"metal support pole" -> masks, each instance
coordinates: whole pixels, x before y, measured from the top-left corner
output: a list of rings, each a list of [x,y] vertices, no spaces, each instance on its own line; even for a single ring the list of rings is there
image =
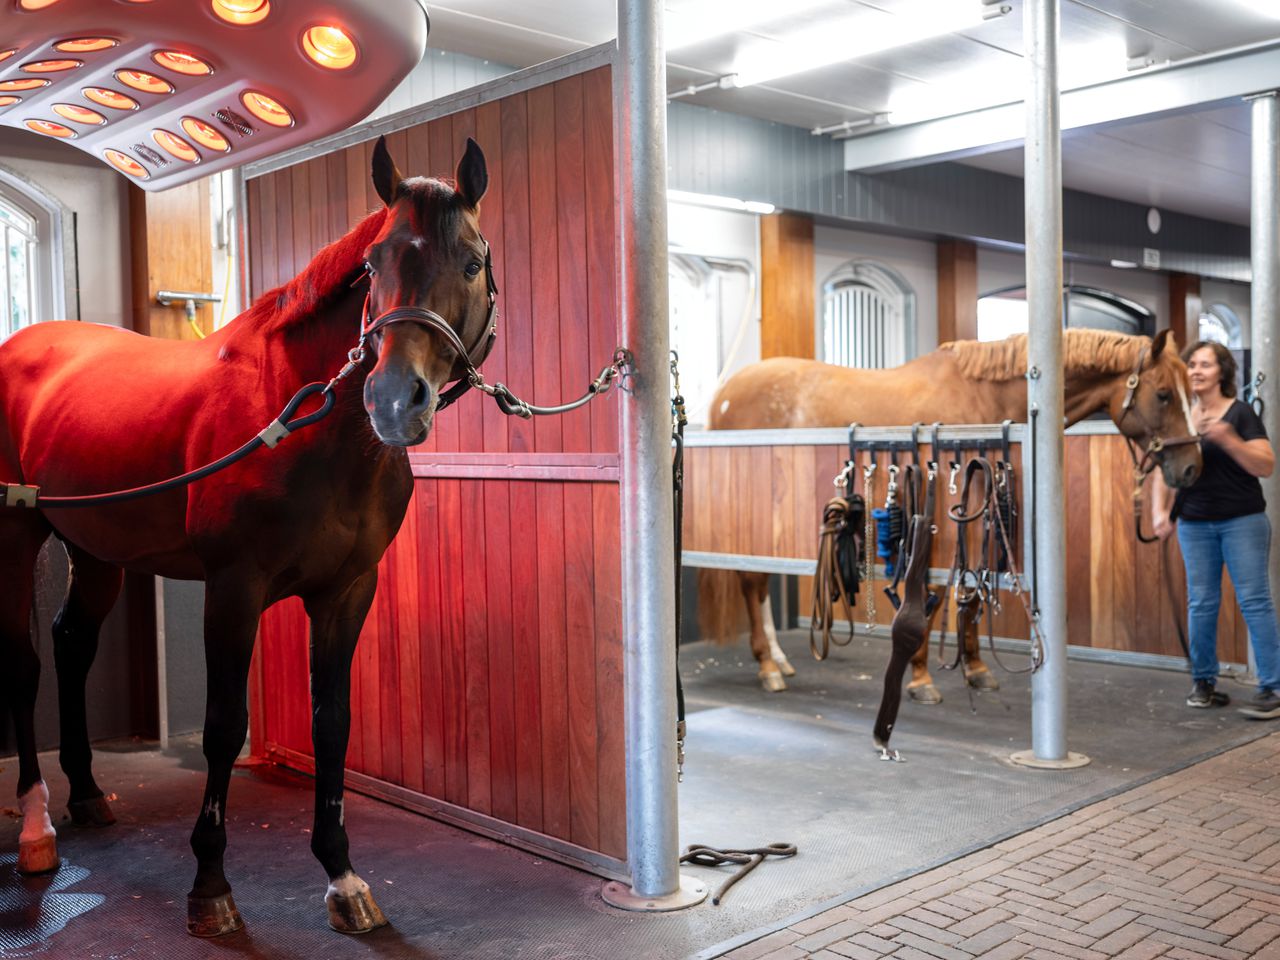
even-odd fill
[[[622,341],[635,355],[627,392],[621,394],[621,481],[623,564],[623,607],[628,856],[632,884],[606,883],[602,895],[612,905],[637,910],[672,910],[696,904],[706,897],[706,885],[679,875],[676,726],[674,537],[672,496],[666,176],[666,92],[661,0],[618,0],[619,49],[614,78],[614,90],[620,230]]]
[[[1012,760],[1029,766],[1055,769],[1086,764],[1089,758],[1067,752],[1066,615],[1064,479],[1064,373],[1062,337],[1062,224],[1061,145],[1057,74],[1059,19],[1059,0],[1026,0],[1024,7],[1024,46],[1029,69],[1026,106],[1025,198],[1026,284],[1029,320],[1028,351],[1028,421],[1034,425],[1033,474],[1035,509],[1035,576],[1040,631],[1044,641],[1044,664],[1032,677],[1032,750],[1013,754]]]
[[[1261,372],[1266,378],[1255,388],[1264,405],[1262,419],[1273,444],[1280,442],[1280,393],[1277,389],[1277,380],[1280,376],[1280,353],[1277,349],[1277,314],[1280,308],[1280,221],[1277,206],[1280,201],[1280,101],[1274,91],[1252,100],[1251,229],[1251,365],[1254,378]],[[1280,552],[1275,543],[1276,531],[1280,531],[1280,471],[1261,481],[1273,535],[1269,574],[1272,598],[1280,597]],[[1256,672],[1251,643],[1249,649],[1251,672]]]

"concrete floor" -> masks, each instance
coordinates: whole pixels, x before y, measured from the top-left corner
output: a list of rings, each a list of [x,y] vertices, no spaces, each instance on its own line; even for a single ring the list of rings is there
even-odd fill
[[[1002,676],[1003,690],[970,700],[953,673],[937,676],[947,702],[935,708],[905,704],[893,739],[907,762],[880,763],[871,748],[870,728],[887,647],[882,639],[858,640],[821,665],[808,660],[806,634],[782,637],[800,672],[783,695],[760,692],[746,646],[719,650],[695,643],[681,653],[690,714],[685,783],[681,787],[681,841],[726,848],[792,841],[801,851],[794,859],[768,862],[731,891],[723,904],[662,916],[630,915],[602,904],[598,879],[364,797],[352,797],[346,810],[354,860],[393,924],[364,938],[343,938],[325,926],[323,874],[309,852],[310,780],[272,767],[238,769],[230,797],[228,871],[248,929],[218,942],[195,941],[184,934],[185,896],[194,868],[186,841],[203,784],[203,761],[195,740],[179,741],[166,753],[141,745],[105,745],[98,753],[99,780],[116,799],[117,826],[87,832],[60,824],[63,868],[50,879],[22,879],[13,872],[18,822],[0,815],[0,957],[75,958],[411,958],[425,960],[677,960],[721,954],[851,898],[1034,827],[1074,809],[1269,732],[1229,711],[1192,711],[1184,706],[1186,675],[1098,664],[1072,663],[1070,747],[1094,758],[1082,771],[1043,773],[1012,766],[1007,755],[1030,744],[1030,697],[1027,677]],[[65,800],[65,784],[51,755],[44,762],[57,810]],[[14,763],[0,760],[0,798],[14,796]],[[729,871],[689,866],[685,871],[718,887]]]

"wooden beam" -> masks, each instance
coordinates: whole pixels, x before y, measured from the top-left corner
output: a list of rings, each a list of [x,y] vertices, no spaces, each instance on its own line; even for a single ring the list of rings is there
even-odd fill
[[[1201,280],[1199,276],[1182,273],[1174,273],[1169,276],[1170,327],[1173,331],[1180,350],[1199,339],[1199,319],[1203,309],[1201,293]]]
[[[814,320],[815,316],[813,224],[810,216],[783,212],[760,217],[761,259],[761,326],[760,337],[761,357],[789,356],[811,358],[815,356]]]
[[[946,239],[937,244],[937,339],[939,344],[951,341],[977,338],[977,268],[976,245],[970,241]]]

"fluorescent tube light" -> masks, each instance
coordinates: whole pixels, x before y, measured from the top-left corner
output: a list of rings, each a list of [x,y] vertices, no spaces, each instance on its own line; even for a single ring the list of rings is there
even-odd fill
[[[667,190],[668,201],[692,205],[746,212],[763,215],[772,214],[776,208],[772,203],[756,201],[745,201],[740,199],[722,196],[696,193],[677,190]]]
[[[931,38],[978,26],[988,19],[1008,11],[1008,6],[990,7],[976,0],[917,0],[892,13],[868,9],[856,16],[825,23],[790,36],[783,41],[772,41],[756,44],[739,57],[734,66],[734,86],[744,87],[846,61]]]

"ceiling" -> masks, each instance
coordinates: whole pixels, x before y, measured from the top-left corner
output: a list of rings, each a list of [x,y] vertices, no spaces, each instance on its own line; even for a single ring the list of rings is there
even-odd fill
[[[1006,0],[1010,12],[960,30],[740,88],[685,91],[749,69],[749,64],[785,59],[797,36],[809,38],[801,50],[819,61],[833,39],[850,51],[886,22],[929,22],[919,8],[924,1],[946,12],[975,0],[896,0],[793,0],[788,4],[765,4],[758,0],[666,0],[670,34],[699,13],[730,27],[729,31],[668,52],[668,91],[690,103],[811,129],[849,125],[821,136],[874,137],[898,123],[962,113],[1015,100],[1026,70],[1022,54],[1022,1]],[[1238,224],[1249,223],[1250,107],[1237,96],[1222,100],[1188,103],[1161,115],[1068,130],[1063,137],[1063,183],[1067,187]],[[1063,90],[1163,71],[1246,48],[1274,58],[1280,87],[1280,0],[1061,0],[1060,69]],[[433,25],[428,44],[520,68],[612,39],[617,34],[613,0],[450,0],[429,5]],[[1023,152],[1007,145],[963,159],[963,163],[1021,176]],[[734,22],[755,9],[757,21],[734,29]]]

